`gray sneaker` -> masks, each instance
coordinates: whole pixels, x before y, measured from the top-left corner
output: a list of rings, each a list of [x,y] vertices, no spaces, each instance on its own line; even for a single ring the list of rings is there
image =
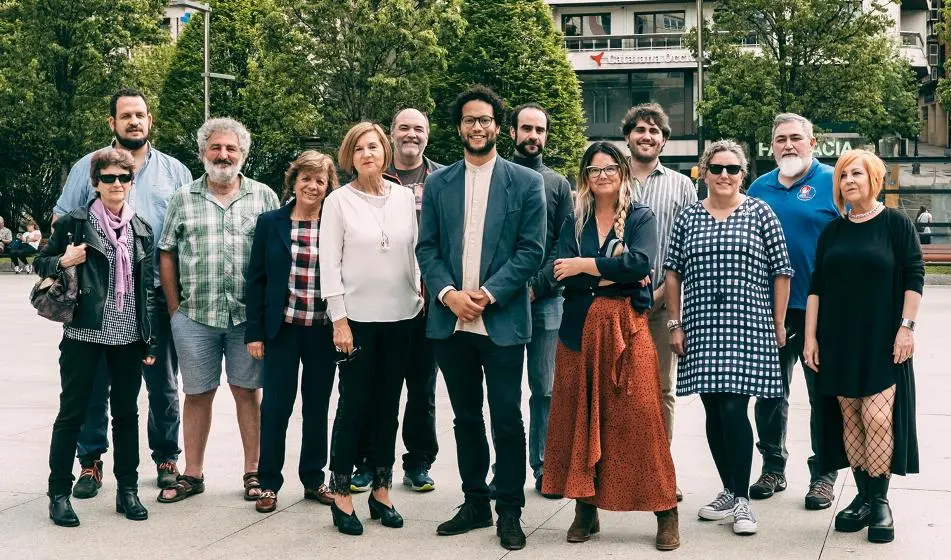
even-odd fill
[[[733,515],[735,502],[735,497],[729,489],[724,488],[716,497],[713,501],[701,507],[698,512],[699,517],[706,520],[717,521]]]
[[[745,498],[740,497],[736,498],[733,514],[734,516],[733,530],[736,535],[751,535],[757,533],[758,525],[756,519],[752,511],[749,500]]]

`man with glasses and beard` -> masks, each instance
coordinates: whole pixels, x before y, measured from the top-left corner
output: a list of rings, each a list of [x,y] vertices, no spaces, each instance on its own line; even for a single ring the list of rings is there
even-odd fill
[[[763,457],[762,475],[748,490],[752,499],[767,499],[775,493],[786,489],[785,468],[788,455],[785,445],[788,415],[788,398],[792,372],[797,360],[802,362],[811,411],[810,431],[813,454],[807,461],[810,472],[810,488],[805,497],[805,508],[818,511],[830,507],[834,498],[833,489],[838,472],[817,473],[816,456],[822,428],[817,420],[815,406],[816,372],[802,360],[805,312],[819,235],[827,224],[839,216],[833,197],[833,168],[820,162],[812,156],[816,143],[811,122],[798,114],[785,113],[775,116],[772,133],[772,149],[778,168],[755,179],[747,194],[765,201],[777,216],[783,228],[794,275],[785,319],[786,345],[780,349],[780,362],[784,386],[784,397],[771,399],[757,398],[755,405],[755,421],[759,440],[756,445]]]
[[[228,384],[236,405],[237,419],[244,452],[244,500],[256,501],[261,492],[258,474],[262,362],[250,356],[245,344],[246,316],[245,276],[258,215],[280,207],[277,195],[270,187],[247,178],[240,171],[248,156],[251,143],[250,134],[242,124],[228,117],[207,120],[197,132],[198,149],[206,174],[177,192],[170,199],[162,236],[157,244],[160,250],[160,274],[171,320],[171,328],[179,354],[185,400],[183,410],[186,420],[184,431],[185,468],[175,484],[159,493],[158,501],[164,503],[176,502],[204,491],[203,462],[212,419],[212,405],[221,377],[223,359]]]
[[[562,317],[563,289],[554,278],[554,264],[561,227],[572,213],[572,196],[568,179],[543,164],[543,153],[550,130],[550,120],[547,111],[537,103],[526,103],[515,108],[510,118],[510,135],[516,143],[516,152],[512,158],[513,162],[538,172],[543,178],[546,198],[547,228],[544,260],[542,266],[529,281],[529,297],[532,304],[532,337],[526,348],[528,380],[530,392],[529,406],[530,416],[528,439],[529,464],[533,471],[536,491],[541,492],[545,447],[554,376],[555,354]],[[555,495],[542,494],[546,498],[559,498]]]
[[[498,536],[503,547],[514,551],[525,547],[525,536],[519,521],[524,502],[526,442],[520,407],[524,351],[532,333],[528,283],[542,266],[546,239],[546,215],[543,179],[538,173],[497,157],[496,143],[504,117],[504,106],[499,96],[485,86],[474,86],[456,98],[450,111],[465,149],[464,159],[429,175],[425,185],[416,253],[430,302],[426,333],[434,342],[435,358],[443,374],[453,409],[457,457],[465,501],[453,518],[437,526],[438,535],[455,535],[493,525],[487,479],[490,458],[483,414],[483,395],[487,392],[497,465],[495,481],[497,489]]]
[[[663,403],[663,413],[669,444],[672,440],[675,403],[676,366],[669,347],[671,326],[666,306],[663,263],[667,257],[674,221],[684,208],[698,201],[696,189],[688,176],[667,168],[660,163],[659,157],[671,133],[668,117],[662,107],[655,103],[635,105],[628,111],[622,122],[622,132],[627,142],[631,155],[632,175],[636,181],[634,196],[636,201],[646,204],[656,214],[658,249],[650,280],[653,287],[653,306],[650,311],[648,325],[658,353],[659,363],[659,377]],[[682,501],[682,491],[677,488],[677,499]]]
[[[132,154],[135,166],[135,187],[129,194],[128,202],[138,215],[150,225],[155,239],[161,237],[168,200],[176,190],[192,181],[192,174],[180,161],[154,148],[149,141],[152,119],[146,99],[141,92],[131,89],[121,89],[111,97],[108,124],[115,136],[112,146]],[[155,290],[157,324],[152,327],[158,341],[155,364],[142,368],[149,401],[148,438],[152,458],[157,466],[157,486],[164,488],[174,485],[178,474],[180,412],[178,392],[178,358],[170,332],[165,300],[161,290]],[[77,445],[77,455],[81,464],[81,474],[72,490],[75,498],[90,498],[96,495],[101,485],[103,464],[100,457],[108,447],[107,437],[109,377],[103,363],[96,377],[94,390]],[[91,152],[74,164],[67,178],[63,191],[54,208],[54,220],[94,199],[95,191],[90,181],[90,162],[95,152]],[[158,267],[158,252],[156,248],[156,271]],[[155,274],[156,288],[161,283]]]

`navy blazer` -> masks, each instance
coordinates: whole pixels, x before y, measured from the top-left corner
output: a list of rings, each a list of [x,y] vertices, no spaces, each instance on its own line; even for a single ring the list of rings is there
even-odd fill
[[[284,321],[284,316],[289,296],[288,286],[292,262],[290,234],[291,224],[291,214],[295,204],[293,201],[281,208],[263,213],[258,217],[246,276],[246,305],[247,319],[245,337],[245,343],[264,341],[275,337]],[[325,303],[318,299],[317,306],[320,311],[325,310]]]
[[[542,176],[534,171],[497,157],[490,184],[482,244],[481,264],[479,273],[480,285],[490,292],[496,301],[485,308],[482,315],[489,336],[496,345],[507,346],[528,343],[531,337],[531,312],[527,284],[540,268],[544,258],[547,224],[546,203]],[[427,337],[444,340],[454,333],[457,318],[450,309],[437,300],[438,295],[446,286],[461,290],[463,273],[463,239],[465,223],[465,161],[460,161],[431,173],[427,178],[424,189],[416,255],[430,302],[427,326]]]

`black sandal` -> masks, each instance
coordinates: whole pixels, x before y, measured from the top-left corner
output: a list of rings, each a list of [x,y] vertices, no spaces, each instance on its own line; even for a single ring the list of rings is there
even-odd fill
[[[156,501],[160,503],[173,503],[181,501],[187,498],[204,492],[205,488],[203,475],[199,478],[180,474],[177,478],[175,485],[161,490]],[[163,494],[170,490],[175,492],[174,496],[170,498],[166,498]]]
[[[261,494],[260,490],[261,488],[257,471],[246,472],[243,476],[244,492],[244,499],[247,501],[256,501]],[[258,490],[257,493],[252,494],[252,490]]]

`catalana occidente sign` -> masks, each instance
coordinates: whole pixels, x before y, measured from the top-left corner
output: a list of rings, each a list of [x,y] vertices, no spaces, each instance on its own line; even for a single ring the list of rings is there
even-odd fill
[[[819,136],[817,139],[817,144],[813,151],[815,157],[831,158],[838,157],[846,151],[866,145],[865,139],[855,135],[849,136]],[[757,157],[762,158],[769,158],[773,156],[773,151],[770,143],[759,142],[757,145]]]

